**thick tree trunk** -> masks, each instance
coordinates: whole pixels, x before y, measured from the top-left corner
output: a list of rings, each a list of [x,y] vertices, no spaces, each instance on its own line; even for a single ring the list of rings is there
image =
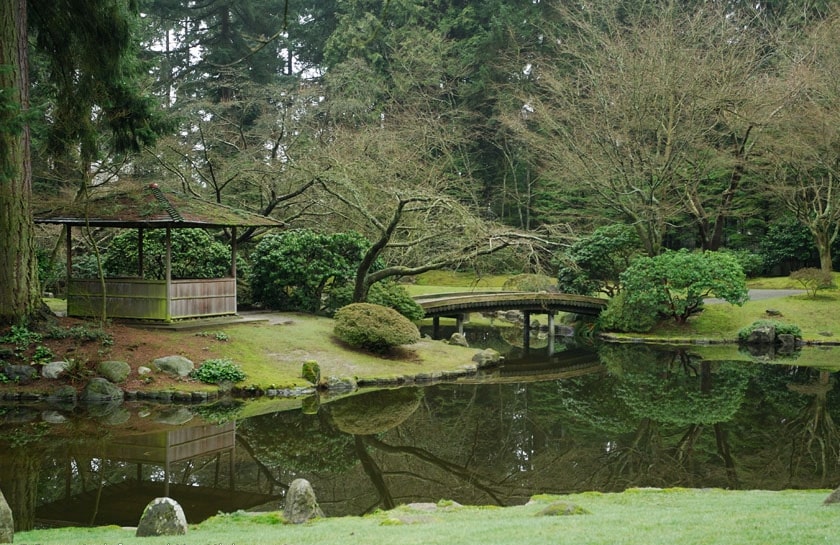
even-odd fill
[[[830,234],[816,229],[812,229],[816,246],[818,250],[820,261],[820,269],[825,273],[831,273],[833,269],[831,248],[832,240]]]
[[[29,154],[29,130],[25,118],[28,108],[28,84],[26,28],[26,0],[4,0],[0,5],[0,184],[0,324],[22,323],[39,308],[39,292],[34,237],[34,227],[31,208],[31,174]]]

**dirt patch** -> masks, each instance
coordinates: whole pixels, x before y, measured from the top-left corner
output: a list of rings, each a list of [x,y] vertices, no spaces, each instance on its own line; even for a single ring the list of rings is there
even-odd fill
[[[115,360],[127,362],[132,370],[127,380],[119,385],[126,390],[159,389],[189,389],[190,385],[197,387],[200,383],[191,379],[183,379],[156,373],[151,381],[138,375],[137,369],[142,366],[151,366],[153,360],[162,356],[181,355],[198,364],[207,359],[220,357],[224,342],[213,335],[192,331],[173,331],[158,329],[148,329],[122,324],[108,324],[103,327],[80,319],[60,317],[51,324],[35,331],[40,335],[40,339],[29,344],[27,348],[22,349],[22,343],[0,343],[0,349],[5,349],[6,356],[0,359],[11,364],[29,364],[33,362],[68,361],[73,363],[71,376],[66,381],[35,381],[32,385],[0,384],[0,391],[12,388],[16,391],[45,391],[68,383],[81,386],[87,375],[93,375],[98,363],[109,360]],[[9,330],[0,331],[0,337],[9,335]],[[45,359],[47,349],[53,356]],[[10,356],[10,351],[16,355]]]

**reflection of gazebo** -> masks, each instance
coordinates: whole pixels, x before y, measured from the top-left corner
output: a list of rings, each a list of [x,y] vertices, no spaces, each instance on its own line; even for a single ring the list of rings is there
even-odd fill
[[[236,423],[231,422],[223,424],[195,426],[142,435],[116,436],[103,442],[88,444],[73,449],[73,457],[66,460],[66,491],[64,497],[37,507],[36,517],[41,525],[88,525],[117,524],[123,526],[135,526],[146,505],[156,497],[166,496],[175,499],[183,509],[189,523],[197,523],[220,512],[233,512],[276,501],[281,496],[251,491],[252,486],[237,486],[236,449]],[[82,479],[82,490],[71,491],[77,478],[72,468],[80,463],[89,465],[93,459],[100,475],[99,483],[93,482],[86,488]],[[177,470],[181,472],[181,482],[172,482]],[[227,471],[224,470],[223,458],[227,458]]]
[[[182,194],[162,190],[155,183],[142,188],[104,193],[83,202],[64,206],[36,214],[35,222],[65,225],[67,229],[67,312],[69,316],[95,316],[100,314],[104,297],[107,317],[167,321],[179,319],[236,314],[236,240],[238,227],[283,227],[283,222]],[[97,279],[72,279],[71,231],[73,226],[125,228],[138,229],[138,277],[122,278],[106,278],[104,283]],[[226,227],[231,229],[231,256],[230,275],[224,278],[202,279],[173,279],[171,272],[171,228],[197,228]],[[142,249],[144,229],[166,229],[165,278],[161,280],[144,278]]]

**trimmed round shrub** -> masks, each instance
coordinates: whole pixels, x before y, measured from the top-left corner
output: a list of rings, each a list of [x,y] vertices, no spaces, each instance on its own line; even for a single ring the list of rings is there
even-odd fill
[[[367,303],[354,303],[341,308],[335,314],[335,320],[334,333],[339,339],[352,346],[378,352],[383,352],[393,347],[417,342],[420,338],[419,330],[412,322],[393,309],[379,305]]]

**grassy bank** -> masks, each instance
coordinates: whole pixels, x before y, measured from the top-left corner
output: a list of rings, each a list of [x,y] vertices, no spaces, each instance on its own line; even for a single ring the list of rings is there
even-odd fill
[[[366,545],[419,544],[464,545],[477,543],[494,544],[543,545],[547,543],[650,545],[708,545],[795,545],[836,542],[840,505],[821,505],[829,491],[754,491],[690,490],[686,489],[658,490],[640,489],[617,494],[586,493],[567,496],[540,496],[528,505],[507,508],[449,507],[443,502],[433,511],[404,507],[363,517],[328,518],[298,526],[284,525],[278,513],[220,515],[192,528],[184,536],[135,538],[133,530],[114,527],[61,529],[26,532],[15,535],[16,544],[77,545],[97,543],[159,545],[249,544],[254,545],[285,543],[309,544],[357,543]],[[586,510],[588,514],[561,516],[540,516],[540,511],[557,502],[572,503]]]
[[[771,320],[794,324],[800,327],[803,339],[808,342],[840,342],[840,315],[837,311],[840,295],[837,291],[825,291],[814,297],[802,294],[757,301],[749,301],[740,307],[726,303],[707,304],[701,314],[690,318],[686,324],[681,325],[669,320],[663,321],[649,333],[643,335],[644,339],[670,341],[677,339],[702,339],[724,342],[735,342],[739,330],[759,320]],[[625,337],[637,337],[640,335],[621,335]],[[769,315],[768,310],[772,310],[774,315]]]

